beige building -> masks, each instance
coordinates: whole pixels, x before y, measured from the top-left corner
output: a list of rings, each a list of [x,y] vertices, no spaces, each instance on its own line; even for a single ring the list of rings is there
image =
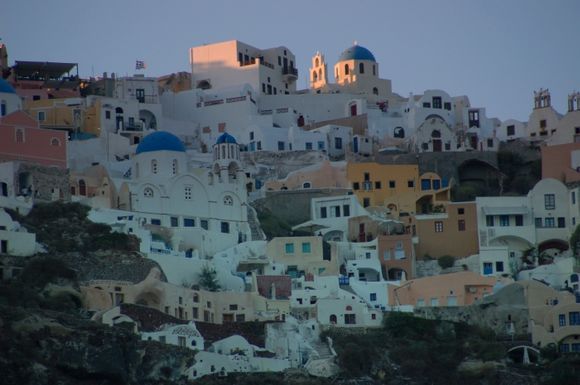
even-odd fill
[[[551,105],[551,96],[549,90],[540,89],[540,90],[534,92],[534,108],[529,117],[527,127],[528,137],[532,140],[546,140],[555,134],[558,128],[560,116],[556,110]]]
[[[286,274],[294,278],[302,276],[325,276],[338,275],[338,263],[336,259],[331,259],[330,247],[324,251],[323,244],[323,238],[318,236],[307,236],[303,237],[280,237],[272,239],[267,246],[267,256],[275,263],[284,265]]]
[[[271,181],[265,182],[265,187],[268,191],[310,189],[335,188],[348,188],[348,182],[346,178],[346,162],[332,162],[325,160],[321,162],[290,173],[285,179]]]
[[[477,254],[479,249],[477,227],[477,210],[475,202],[451,202],[441,207],[444,212],[431,214],[415,215],[416,233],[418,240],[416,247],[416,254],[420,260],[426,255],[436,258],[446,255],[450,255],[459,258]]]
[[[258,294],[255,282],[252,286],[255,290],[244,292],[212,292],[200,289],[191,289],[161,281],[161,272],[157,269],[152,269],[147,278],[141,282],[134,284],[130,282],[114,281],[90,281],[81,286],[81,291],[85,308],[90,311],[100,311],[107,310],[121,303],[130,303],[148,306],[180,319],[199,321],[221,324],[231,322],[236,322],[272,320],[283,320],[289,312],[289,300],[266,299]]]
[[[496,282],[496,278],[483,277],[476,273],[468,271],[421,278],[408,281],[400,286],[389,285],[389,305],[395,306],[406,305],[410,305],[418,307],[463,306],[469,305],[486,296],[492,294],[493,287]]]

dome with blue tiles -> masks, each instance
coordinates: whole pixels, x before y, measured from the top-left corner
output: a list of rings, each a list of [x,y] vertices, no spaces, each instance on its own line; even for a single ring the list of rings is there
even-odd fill
[[[162,131],[158,131],[144,137],[143,139],[137,147],[136,154],[139,154],[147,152],[160,151],[170,151],[185,152],[186,150],[184,145],[178,137],[168,132]]]
[[[237,142],[235,138],[231,135],[226,132],[219,136],[216,142],[216,144],[221,144],[226,143],[233,144],[237,144]]]
[[[358,60],[364,60],[369,61],[376,62],[374,55],[367,48],[357,45],[352,46],[343,51],[339,58],[339,61]]]
[[[7,81],[3,79],[0,78],[0,93],[16,93],[14,89],[11,84]]]

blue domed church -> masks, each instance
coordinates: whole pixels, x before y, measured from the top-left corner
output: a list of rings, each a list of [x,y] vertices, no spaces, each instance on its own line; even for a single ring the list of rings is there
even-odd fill
[[[190,165],[185,146],[177,136],[165,131],[156,131],[143,138],[136,150],[131,170],[131,179],[121,189],[119,198],[124,206],[135,213],[141,226],[170,236],[173,249],[181,251],[188,250],[199,250],[201,255],[211,255],[249,239],[251,233],[248,221],[248,214],[245,172],[241,167],[239,147],[234,137],[225,133],[218,138],[213,148],[213,166],[209,168],[195,168]]]

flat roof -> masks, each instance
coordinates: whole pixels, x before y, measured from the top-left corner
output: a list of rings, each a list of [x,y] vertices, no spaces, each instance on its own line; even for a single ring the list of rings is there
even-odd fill
[[[29,61],[16,61],[14,66],[12,68],[18,76],[27,77],[31,77],[35,75],[43,75],[49,78],[58,78],[69,72],[79,64],[75,63],[47,62]]]

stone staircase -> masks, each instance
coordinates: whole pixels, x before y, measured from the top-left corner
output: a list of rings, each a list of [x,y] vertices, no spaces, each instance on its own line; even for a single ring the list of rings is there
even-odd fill
[[[254,208],[248,205],[248,223],[250,227],[251,235],[251,241],[260,240],[265,240],[266,237],[260,226],[260,224],[257,218],[256,212]]]

